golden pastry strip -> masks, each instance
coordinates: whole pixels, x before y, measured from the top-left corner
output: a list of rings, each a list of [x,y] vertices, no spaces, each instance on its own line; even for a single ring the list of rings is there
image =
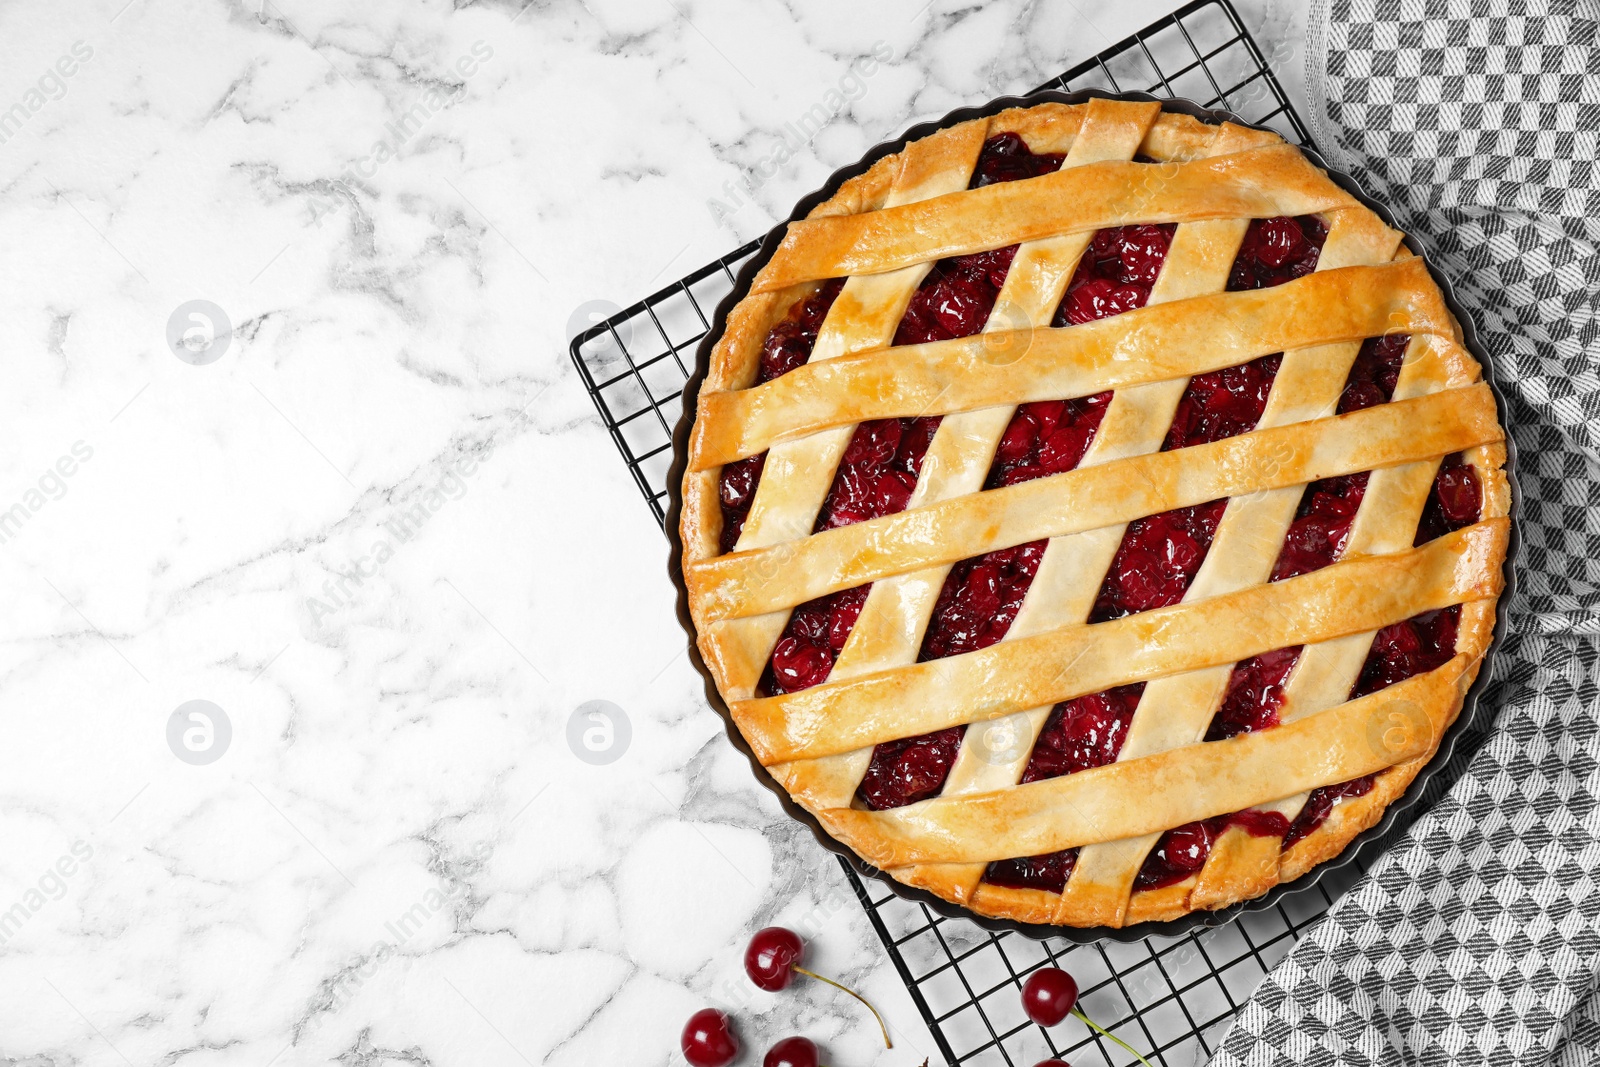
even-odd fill
[[[1194,161],[1159,164],[1107,161],[1019,181],[960,191],[913,204],[791,223],[775,255],[756,277],[751,292],[761,293],[812,280],[870,274],[1049,237],[1123,225],[1304,215],[1358,204],[1355,200],[1291,146],[1279,144]]]
[[[1440,668],[1321,714],[1267,731],[1169,750],[1158,754],[988,793],[931,799],[881,813],[839,808],[820,815],[825,826],[869,861],[886,870],[916,863],[967,863],[991,861],[1137,837],[1382,770],[1432,748],[1460,697],[1460,685],[1471,658],[1459,655]]]
[[[1503,437],[1491,391],[1482,383],[1316,421],[1260,430],[1207,444],[1119,460],[901,512],[753,552],[738,552],[684,567],[690,595],[700,599],[703,635],[716,638],[715,620],[772,612],[880,578],[1049,537],[1098,528],[1204,502],[1453,453]]]
[[[1506,520],[1492,520],[1459,530],[1409,552],[1346,561],[1291,579],[1091,625],[1069,626],[973,652],[776,696],[732,703],[733,716],[763,764],[842,752],[1055,703],[1128,683],[1241,660],[1265,651],[1377,629],[1423,612],[1498,594],[1503,581],[1495,562],[1508,534]]]
[[[1420,286],[1427,268],[1413,257],[1386,264],[1320,271],[1278,287],[1240,292],[1224,292],[1161,303],[1082,325],[996,333],[852,355],[806,365],[754,389],[704,395],[692,449],[696,469],[706,469],[759,453],[781,439],[803,436],[830,427],[879,418],[946,414],[992,406],[1079,397],[1154,381],[1182,378],[1241,364],[1267,354],[1394,333],[1454,335],[1456,327],[1437,290]],[[1054,308],[1044,308],[1028,319],[1047,323]],[[998,322],[1006,324],[1005,311],[997,305]]]

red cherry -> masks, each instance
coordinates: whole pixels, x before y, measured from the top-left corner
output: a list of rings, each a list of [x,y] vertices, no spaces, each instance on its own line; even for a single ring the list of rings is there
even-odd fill
[[[812,687],[824,681],[832,668],[832,658],[827,651],[815,645],[792,636],[784,636],[776,645],[772,659],[773,674],[784,692],[794,692]]]
[[[782,927],[767,927],[754,934],[745,953],[745,969],[754,984],[765,991],[776,992],[785,988],[796,973],[810,977],[841,990],[858,1000],[869,1009],[879,1022],[887,1049],[892,1047],[886,1028],[876,1010],[860,994],[833,980],[817,974],[799,965],[805,944],[797,933]],[[768,1067],[773,1063],[772,1056],[792,1041],[804,1041],[810,1048],[812,1060],[793,1062],[816,1064],[814,1045],[802,1038],[792,1038],[778,1044],[767,1057]]]
[[[781,1040],[769,1050],[763,1060],[763,1067],[818,1067],[819,1060],[817,1047],[813,1042],[803,1036],[791,1036]]]
[[[1065,1061],[1057,1058],[1053,1058],[1038,1062],[1034,1067],[1071,1067],[1071,1065]]]
[[[1023,1010],[1032,1021],[1042,1026],[1054,1026],[1071,1014],[1091,1028],[1127,1051],[1146,1067],[1151,1067],[1149,1061],[1130,1045],[1086,1016],[1081,1010],[1075,1010],[1078,993],[1076,981],[1066,972],[1054,967],[1047,967],[1033,972],[1024,983],[1022,990]],[[1058,1059],[1050,1059],[1035,1066],[1044,1067],[1065,1062]]]
[[[1022,997],[1024,1011],[1033,1022],[1043,1026],[1053,1026],[1065,1019],[1075,1006],[1078,994],[1077,984],[1069,974],[1057,968],[1049,967],[1034,971],[1023,985]]]
[[[1457,528],[1476,522],[1481,509],[1481,489],[1473,467],[1463,465],[1441,470],[1436,479],[1436,488],[1441,510],[1451,527]]]
[[[750,941],[745,956],[745,969],[754,984],[767,992],[776,992],[786,988],[792,978],[794,965],[800,961],[804,948],[803,940],[793,931],[780,927],[768,927],[757,932]]]
[[[1307,250],[1307,243],[1299,223],[1292,217],[1276,217],[1261,221],[1255,233],[1251,251],[1258,260],[1273,268],[1281,268],[1291,260],[1301,258]]]
[[[681,1049],[691,1067],[724,1067],[735,1059],[739,1052],[739,1045],[731,1029],[731,1021],[725,1013],[712,1008],[705,1008],[691,1015],[681,1036]]]

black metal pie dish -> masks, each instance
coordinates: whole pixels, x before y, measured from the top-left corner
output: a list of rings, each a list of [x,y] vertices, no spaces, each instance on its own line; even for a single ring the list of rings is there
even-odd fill
[[[1517,519],[1520,507],[1515,444],[1507,432],[1504,471],[1511,494],[1511,532],[1504,565],[1506,585],[1498,601],[1493,640],[1456,719],[1447,730],[1432,760],[1372,827],[1352,839],[1340,855],[1317,866],[1292,883],[1281,883],[1262,895],[1213,911],[1198,910],[1171,921],[1143,923],[1121,928],[1055,926],[988,917],[901,882],[867,862],[846,845],[832,837],[760,764],[735,722],[698,650],[682,568],[683,546],[679,527],[690,432],[697,415],[697,400],[713,348],[722,338],[730,310],[747,295],[754,276],[772,257],[788,226],[837,193],[844,182],[863,173],[879,160],[940,129],[1007,110],[1045,103],[1079,104],[1093,98],[1159,102],[1165,111],[1187,114],[1210,124],[1226,122],[1265,130],[1229,112],[1206,108],[1188,100],[1089,89],[1074,92],[1044,91],[1021,97],[1001,97],[981,106],[957,109],[937,121],[916,125],[896,139],[878,144],[857,162],[834,172],[822,188],[799,200],[789,217],[766,234],[757,253],[741,266],[732,291],[718,304],[710,329],[698,345],[695,368],[682,393],[682,413],[673,437],[674,459],[667,478],[669,505],[665,525],[670,544],[669,571],[676,590],[677,615],[688,637],[690,660],[702,677],[707,701],[721,716],[730,742],[745,755],[756,778],[773,793],[787,813],[807,826],[822,847],[842,857],[861,875],[879,880],[901,898],[922,904],[946,917],[964,918],[994,932],[1014,932],[1036,939],[1056,938],[1083,945],[1103,940],[1131,942],[1154,936],[1171,937],[1227,923],[1246,912],[1271,908],[1285,898],[1311,889],[1324,877],[1360,860],[1374,862],[1380,853],[1378,843],[1402,815],[1419,805],[1430,782],[1446,768],[1460,739],[1472,727],[1492,672],[1492,659],[1502,645],[1520,541]],[[1439,272],[1417,240],[1407,233],[1405,244],[1422,258],[1463,330],[1463,344],[1479,362],[1496,400],[1501,426],[1508,426],[1506,401],[1497,383],[1494,365],[1478,343],[1471,318],[1461,307],[1448,280]],[[1393,228],[1402,229],[1386,206],[1370,197],[1351,176],[1330,168],[1315,149],[1299,146],[1308,158]]]

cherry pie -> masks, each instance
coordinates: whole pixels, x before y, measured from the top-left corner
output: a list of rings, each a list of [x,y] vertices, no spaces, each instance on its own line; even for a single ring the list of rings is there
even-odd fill
[[[1035,923],[1116,927],[1232,905],[1330,860],[1401,795],[1434,752],[1490,644],[1508,537],[1510,500],[1496,402],[1428,270],[1376,215],[1275,134],[1162,111],[1157,103],[1041,104],[943,128],[878,161],[788,232],[727,319],[699,395],[682,490],[683,577],[703,659],[756,758],[829,832],[874,866],[978,913]]]

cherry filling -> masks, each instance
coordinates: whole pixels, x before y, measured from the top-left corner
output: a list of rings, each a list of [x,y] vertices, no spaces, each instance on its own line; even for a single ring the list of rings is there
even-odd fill
[[[922,463],[940,421],[939,417],[878,419],[857,425],[815,524],[816,533],[903,511],[915,488]]]
[[[993,309],[1017,249],[1016,245],[938,261],[913,295],[895,334],[893,345],[900,346],[971,336],[982,331]]]
[[[1044,553],[1046,542],[1041,540],[964,560],[954,565],[941,589],[918,657],[921,662],[984,649],[1004,638],[1015,618]]]
[[[760,685],[763,695],[778,695],[810,688],[825,680],[857,619],[871,586],[864,585],[809,601],[794,609],[783,633],[776,645]]]
[[[1443,460],[1422,514],[1414,544],[1421,545],[1438,537],[1477,522],[1481,512],[1482,498],[1481,485],[1474,469],[1465,462],[1462,455],[1458,453],[1447,457]]]
[[[1133,890],[1156,889],[1175,884],[1199,873],[1207,861],[1217,838],[1229,827],[1237,826],[1253,836],[1281,837],[1291,829],[1290,821],[1280,813],[1247,810],[1184,825],[1165,832],[1147,857],[1134,881]]]
[[[1030,403],[1020,406],[1000,439],[993,464],[985,482],[986,490],[1015,484],[1074,469],[1085,454],[1102,420],[1111,395],[1107,392],[1084,398]]]
[[[1012,131],[988,138],[982,148],[969,188],[976,188],[1008,181],[1037,177],[1058,170],[1066,157],[1062,154],[1035,154],[1027,146],[1021,136]]]
[[[867,772],[858,788],[858,794],[869,809],[878,810],[902,806],[939,794],[958,753],[965,730],[965,726],[950,728],[914,738],[882,743],[876,746]]]
[[[1266,652],[1238,663],[1233,668],[1222,704],[1209,726],[1204,741],[1215,741],[1266,729],[1278,724],[1284,684],[1301,651],[1299,646]]]
[[[1096,232],[1079,264],[1051,324],[1058,327],[1085,323],[1145,306],[1169,248],[1176,223],[1114,227]]]
[[[1096,623],[1179,603],[1205,557],[1226,506],[1224,499],[1143,518],[1130,523],[1099,592],[1089,620]]]
[[[1135,710],[1144,689],[1144,683],[1135,683],[1056,704],[1041,731],[1021,780],[1024,783],[1052,778],[1110,764],[1115,761],[1125,740]]]
[[[1199,872],[1204,866],[1216,837],[1224,830],[1225,817],[1186,824],[1163,833],[1147,857],[1133,883],[1134,891],[1164,887],[1183,880]]]
[[[1419,674],[1426,673],[1443,665],[1454,655],[1460,612],[1458,604],[1442,610],[1426,612],[1382,629],[1375,636],[1361,673],[1351,693],[1352,699],[1374,693]]]
[[[990,862],[985,871],[983,881],[1000,886],[1029,889],[1040,889],[1059,894],[1063,891],[1075,865],[1078,850],[1074,848],[1043,855]]]
[[[1330,813],[1337,802],[1342,799],[1363,796],[1370,792],[1375,782],[1375,776],[1369,775],[1348,782],[1322,787],[1312,791],[1306,803],[1284,836],[1283,849],[1289,848],[1320,826]]]
[[[844,284],[843,278],[826,281],[816,292],[791,306],[784,319],[774,326],[763,342],[755,384],[759,385],[779,377],[807,362],[813,350],[821,326]],[[723,466],[719,483],[719,495],[723,520],[720,546],[723,553],[732,551],[744,527],[765,460],[765,453]]]
[[[1227,286],[1228,292],[1272,287],[1314,272],[1328,229],[1316,216],[1309,216],[1281,217],[1254,220],[1250,223],[1231,271]]]

